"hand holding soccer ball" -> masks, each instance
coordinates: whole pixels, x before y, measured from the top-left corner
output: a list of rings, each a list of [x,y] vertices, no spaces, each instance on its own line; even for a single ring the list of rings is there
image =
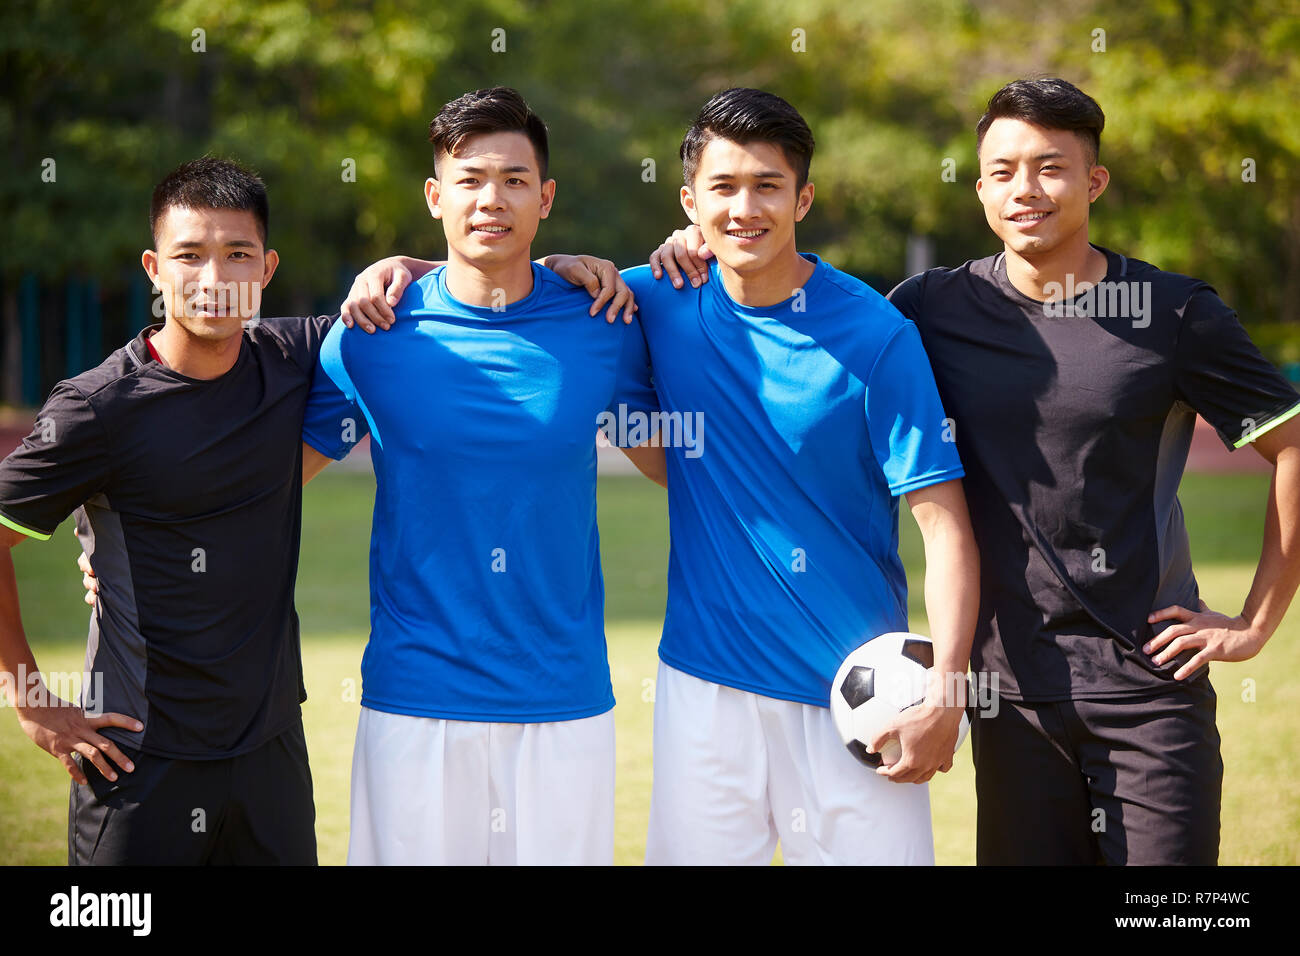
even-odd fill
[[[830,706],[837,729],[848,750],[862,763],[899,782],[925,782],[937,771],[951,768],[951,753],[938,765],[921,753],[913,753],[913,766],[890,770],[904,758],[900,734],[905,733],[914,742],[943,731],[942,724],[951,718],[950,714],[925,703],[933,674],[933,646],[930,639],[911,633],[890,633],[876,637],[850,653],[841,666],[833,682]],[[970,726],[968,716],[962,711],[953,750],[960,747]],[[906,730],[908,724],[929,725]]]

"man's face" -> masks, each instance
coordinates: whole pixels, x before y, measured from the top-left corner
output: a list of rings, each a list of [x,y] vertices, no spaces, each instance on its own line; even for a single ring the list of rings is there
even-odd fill
[[[742,144],[716,136],[705,145],[692,183],[681,190],[681,204],[691,220],[699,226],[707,244],[722,265],[740,274],[757,271],[795,248],[794,225],[803,219],[812,203],[813,189],[811,182],[798,189],[797,175],[778,146],[765,142]]]
[[[1010,251],[1028,258],[1048,253],[1081,234],[1086,244],[1090,203],[1102,194],[1110,176],[1103,166],[1091,165],[1082,137],[1070,131],[1047,129],[1018,119],[1000,118],[991,123],[980,148],[980,177],[975,185],[990,227]]]
[[[521,258],[526,261],[540,221],[549,215],[555,192],[555,180],[542,180],[536,153],[528,136],[518,132],[497,132],[470,137],[452,154],[442,154],[438,162],[438,178],[426,181],[426,199],[433,217],[442,221],[449,248],[449,256],[481,266],[495,266]]]
[[[197,338],[217,343],[241,332],[241,322],[253,318],[259,310],[262,289],[274,273],[278,260],[276,252],[264,250],[254,213],[245,210],[173,207],[166,209],[157,225],[157,249],[144,252],[142,262],[153,283],[163,294],[167,318]]]

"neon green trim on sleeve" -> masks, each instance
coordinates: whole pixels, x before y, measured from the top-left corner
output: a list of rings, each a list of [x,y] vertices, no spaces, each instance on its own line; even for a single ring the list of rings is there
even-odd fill
[[[44,534],[32,529],[27,528],[12,521],[0,514],[0,525],[3,525],[30,537],[40,540],[49,540],[52,534]]]
[[[1277,426],[1300,414],[1300,403],[1284,413],[1275,417],[1263,425],[1255,428],[1244,436],[1233,445],[1234,449],[1240,448],[1258,438]]]

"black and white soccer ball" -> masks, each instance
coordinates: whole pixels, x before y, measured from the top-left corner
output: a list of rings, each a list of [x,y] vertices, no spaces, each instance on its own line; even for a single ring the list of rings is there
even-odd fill
[[[901,711],[921,703],[925,695],[929,670],[933,667],[934,653],[931,639],[912,633],[894,632],[880,635],[852,651],[841,665],[832,683],[830,707],[836,728],[849,751],[866,766],[874,768],[895,763],[902,754],[896,738],[889,739],[878,753],[868,753],[867,746],[888,720]],[[961,746],[969,728],[969,718],[963,714],[960,726],[957,747]]]

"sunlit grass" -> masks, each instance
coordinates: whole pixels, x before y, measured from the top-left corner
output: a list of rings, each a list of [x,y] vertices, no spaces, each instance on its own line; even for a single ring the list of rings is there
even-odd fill
[[[368,631],[367,556],[372,481],[368,475],[326,473],[307,489],[298,598],[309,700],[303,707],[316,794],[320,862],[340,865],[346,858],[350,762],[358,710],[360,654]],[[662,490],[639,478],[608,478],[601,481],[601,529],[607,591],[608,642],[616,697],[618,780],[616,796],[616,863],[639,864],[643,855],[651,782],[652,681],[656,672],[656,646],[664,603],[667,556],[666,507]],[[1287,678],[1300,667],[1300,620],[1294,612],[1260,657],[1243,664],[1215,664],[1212,675],[1219,694],[1219,718],[1226,769],[1221,863],[1300,863],[1300,685]],[[1234,613],[1248,590],[1259,545],[1267,476],[1190,476],[1182,489],[1204,598],[1212,607]],[[65,863],[68,779],[61,766],[26,740],[11,712],[0,712],[0,863],[50,864]],[[66,527],[50,543],[27,543],[14,551],[28,632],[43,670],[78,671],[82,668],[86,617],[75,559],[78,547]],[[974,858],[974,789],[968,744],[951,772],[931,784],[937,862],[968,865]],[[921,595],[921,551],[915,526],[904,516],[900,536],[912,586],[913,629],[926,632]]]

